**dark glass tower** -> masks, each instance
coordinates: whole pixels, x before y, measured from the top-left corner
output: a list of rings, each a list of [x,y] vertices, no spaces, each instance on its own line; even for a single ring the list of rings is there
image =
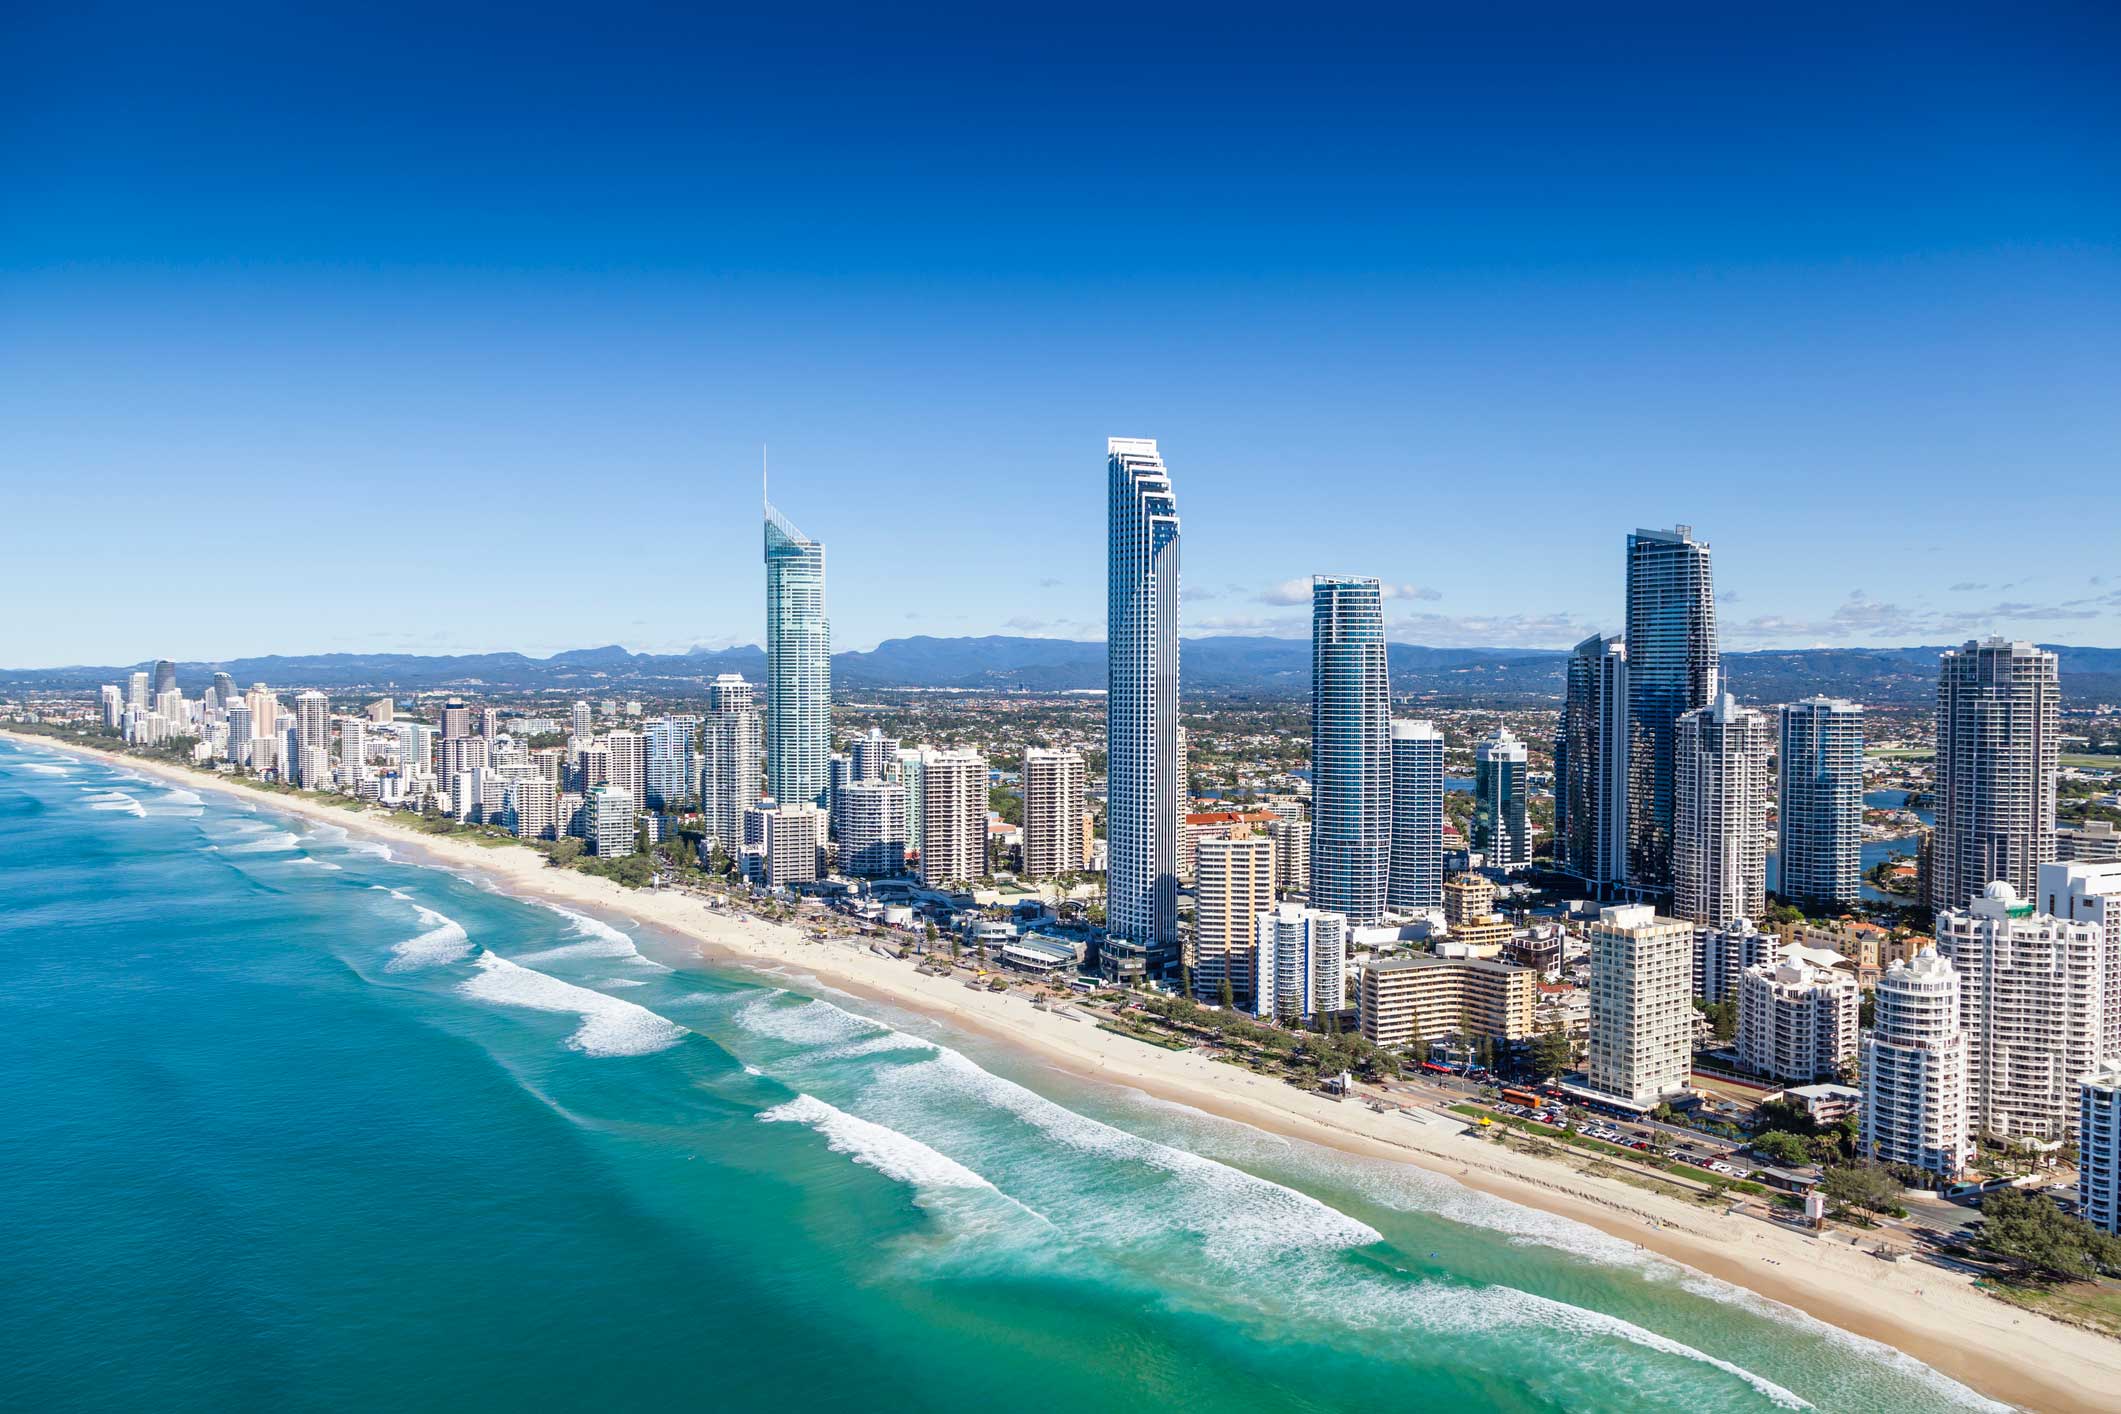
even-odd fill
[[[1668,894],[1672,886],[1672,837],[1675,797],[1675,734],[1680,716],[1711,704],[1718,692],[1719,658],[1709,545],[1692,537],[1691,527],[1680,526],[1671,531],[1637,530],[1627,539],[1626,618],[1628,792],[1627,881],[1631,887],[1651,895]]]

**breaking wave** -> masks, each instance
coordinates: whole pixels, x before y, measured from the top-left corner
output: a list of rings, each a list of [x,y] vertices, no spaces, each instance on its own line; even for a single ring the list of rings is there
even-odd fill
[[[476,955],[477,973],[459,986],[467,995],[496,1004],[546,1012],[575,1014],[582,1023],[568,1038],[568,1046],[594,1057],[639,1056],[669,1049],[688,1035],[686,1029],[640,1006],[519,965],[488,951]]]

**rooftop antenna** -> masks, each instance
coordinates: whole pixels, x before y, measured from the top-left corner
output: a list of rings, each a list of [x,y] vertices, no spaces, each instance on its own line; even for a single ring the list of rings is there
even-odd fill
[[[770,506],[770,494],[768,490],[768,474],[767,445],[762,443],[761,455],[762,493],[762,504]]]

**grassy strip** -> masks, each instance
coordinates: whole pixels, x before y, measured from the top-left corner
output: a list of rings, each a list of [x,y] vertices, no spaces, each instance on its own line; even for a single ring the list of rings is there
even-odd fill
[[[1653,1154],[1615,1145],[1580,1134],[1512,1116],[1495,1113],[1470,1105],[1452,1105],[1451,1111],[1473,1118],[1482,1118],[1528,1133],[1560,1141],[1591,1153],[1618,1158],[1707,1185],[1724,1185],[1736,1191],[1755,1194],[1766,1192],[1763,1186],[1744,1179],[1735,1179],[1677,1161],[1659,1158]]]
[[[2121,1337],[2121,1285],[2107,1282],[2075,1282],[2049,1286],[1986,1278],[1976,1283],[1981,1290],[2014,1306],[2113,1337]]]
[[[1098,1029],[1156,1046],[1168,1050],[1182,1052],[1191,1049],[1188,1044],[1172,1040],[1168,1038],[1108,1022],[1099,1022]]]

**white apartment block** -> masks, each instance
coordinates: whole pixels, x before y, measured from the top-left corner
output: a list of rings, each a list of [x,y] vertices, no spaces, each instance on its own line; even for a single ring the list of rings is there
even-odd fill
[[[1860,992],[1854,975],[1792,961],[1751,967],[1741,975],[1738,988],[1737,1048],[1742,1062],[1750,1071],[1796,1085],[1838,1079],[1853,1067],[1857,1053]]]
[[[2008,882],[1993,881],[1967,908],[1941,911],[1935,920],[1938,948],[1962,979],[1964,1027],[1969,1037],[1969,1103],[1971,1128],[2007,1139],[2066,1140],[2074,1137],[2078,1111],[2076,1079],[2097,1069],[2106,1032],[2106,937],[2099,924],[2038,915]]]
[[[829,815],[824,809],[809,801],[796,804],[757,805],[747,813],[745,829],[748,845],[744,855],[747,871],[753,879],[773,889],[814,881],[819,877],[818,861],[827,839]]]
[[[600,857],[616,857],[633,853],[636,841],[635,797],[622,786],[606,782],[589,791],[585,805],[585,835],[592,853]]]
[[[1200,840],[1197,845],[1194,928],[1191,963],[1194,995],[1203,1002],[1218,1003],[1225,980],[1229,983],[1234,1003],[1250,1003],[1256,994],[1255,959],[1258,919],[1275,908],[1275,854],[1273,842],[1265,837],[1243,837]]]
[[[1874,1028],[1863,1036],[1860,1048],[1860,1145],[1863,1155],[1878,1162],[1901,1163],[1955,1178],[1971,1156],[1969,1113],[1969,1041],[1961,1025],[1961,982],[1950,963],[1931,947],[1907,962],[1895,961],[1885,971],[1875,988]]]
[[[2101,928],[2105,941],[2105,1027],[2100,1046],[2101,1060],[2121,1058],[2121,862],[2072,861],[2042,864],[2037,872],[2037,911],[2064,920],[2089,923]]]
[[[1256,981],[1253,1014],[1293,1024],[1326,1012],[1337,1013],[1345,1008],[1348,922],[1344,914],[1284,902],[1256,917]]]
[[[1023,879],[1032,880],[1048,879],[1064,873],[1080,872],[1087,867],[1087,819],[1084,807],[1086,773],[1083,759],[1077,751],[1036,747],[1025,750],[1021,775],[1023,802]]]
[[[2121,1233],[2121,1059],[2108,1057],[2092,1072],[2079,1078],[2078,1191],[2083,1218],[2109,1233]]]
[[[1768,764],[1775,747],[1775,732],[1766,714],[1739,707],[1727,692],[1710,706],[1680,716],[1675,739],[1675,796],[1672,838],[1674,913],[1697,923],[1718,927],[1740,918],[1758,918],[1764,915],[1767,841]]]
[[[1694,995],[1714,1004],[1737,997],[1741,977],[1750,969],[1765,965],[1770,967],[1781,960],[1783,941],[1779,935],[1761,932],[1749,919],[1741,918],[1720,927],[1704,927],[1695,929]]]
[[[988,767],[984,758],[972,750],[928,750],[922,753],[923,829],[919,876],[929,886],[973,881],[987,874]]]
[[[1657,916],[1648,904],[1605,907],[1591,928],[1590,1018],[1588,1088],[1628,1105],[1646,1109],[1687,1089],[1691,1066],[1693,1021],[1692,992],[1694,928],[1687,921]]]
[[[555,838],[559,832],[558,793],[553,783],[542,775],[535,777],[521,777],[507,783],[504,801],[504,821],[511,833],[520,838],[538,839]]]

